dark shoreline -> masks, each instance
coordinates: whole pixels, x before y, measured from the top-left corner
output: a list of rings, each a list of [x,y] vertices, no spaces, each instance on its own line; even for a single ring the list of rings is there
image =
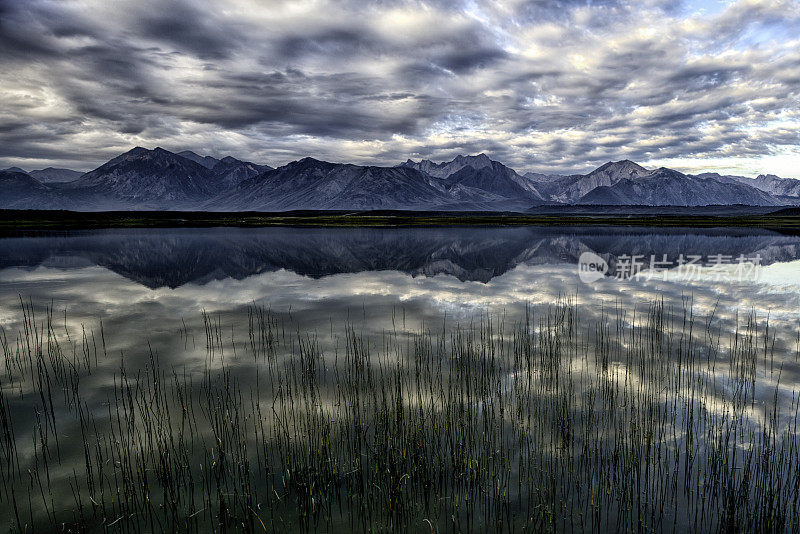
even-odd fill
[[[800,212],[796,209],[773,209],[738,207],[678,208],[617,207],[605,210],[570,207],[561,209],[543,209],[533,213],[503,212],[343,211],[239,212],[122,211],[86,212],[35,210],[0,210],[0,233],[7,234],[19,231],[118,228],[240,227],[298,226],[303,227],[362,227],[521,226],[525,225],[556,226],[623,226],[712,228],[717,227],[744,227],[765,229],[792,234],[800,234]]]

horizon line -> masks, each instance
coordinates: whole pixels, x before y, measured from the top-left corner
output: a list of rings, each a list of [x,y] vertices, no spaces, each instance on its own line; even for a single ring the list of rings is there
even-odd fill
[[[201,149],[184,148],[179,150],[171,150],[158,145],[153,148],[148,148],[141,145],[136,145],[131,148],[85,170],[78,168],[55,165],[48,165],[27,169],[21,164],[4,164],[0,166],[0,170],[7,170],[13,168],[19,168],[27,174],[51,168],[68,170],[85,174],[101,167],[113,159],[138,148],[150,151],[163,150],[172,154],[179,155],[183,152],[191,152],[200,157],[205,158],[210,157],[216,160],[220,160],[226,157],[230,157],[258,165],[266,165],[276,169],[308,158],[328,163],[369,167],[391,168],[401,166],[409,162],[418,163],[425,161],[438,165],[450,163],[459,157],[478,157],[482,155],[493,161],[501,164],[522,176],[526,174],[538,174],[548,176],[568,176],[587,175],[608,164],[630,162],[649,170],[656,170],[660,168],[675,170],[683,174],[691,176],[698,176],[704,174],[717,174],[721,176],[737,176],[754,180],[761,176],[775,176],[782,179],[800,180],[800,177],[788,177],[765,171],[760,172],[754,176],[750,174],[735,174],[722,171],[710,166],[701,171],[685,171],[686,167],[641,163],[628,157],[624,157],[620,159],[611,159],[598,165],[589,163],[584,164],[584,168],[590,170],[567,172],[543,172],[535,170],[518,170],[513,166],[491,156],[484,150],[474,154],[466,153],[459,153],[449,159],[431,158],[420,157],[416,159],[409,157],[392,165],[373,163],[342,161],[337,161],[333,158],[320,157],[308,155],[290,160],[282,164],[267,163],[252,161],[246,157],[237,157],[229,153],[212,156]],[[0,161],[9,162],[9,158],[0,158]]]

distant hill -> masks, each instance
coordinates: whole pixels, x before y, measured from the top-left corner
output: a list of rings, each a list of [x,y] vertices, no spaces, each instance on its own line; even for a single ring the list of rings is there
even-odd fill
[[[0,198],[2,198],[2,207],[9,209],[52,209],[59,204],[57,196],[50,188],[23,171],[5,170],[0,172]]]
[[[67,182],[71,182],[77,179],[83,175],[83,172],[62,168],[57,168],[49,167],[44,169],[30,171],[28,174],[43,183]]]
[[[8,167],[10,168],[4,169],[0,172],[4,171],[9,172],[17,172],[15,173],[29,174],[24,170],[18,167]]]

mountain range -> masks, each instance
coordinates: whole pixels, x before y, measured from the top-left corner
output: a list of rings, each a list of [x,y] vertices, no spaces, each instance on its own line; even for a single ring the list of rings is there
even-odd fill
[[[634,206],[700,206],[725,205],[772,206],[800,205],[800,180],[761,175],[756,178],[708,173],[688,175],[669,168],[648,169],[628,160],[607,163],[589,173],[570,175],[521,174],[484,154],[457,157],[448,162],[408,161],[393,167],[368,166],[322,161],[309,157],[276,168],[244,161],[228,156],[219,159],[189,151],[174,153],[161,148],[149,149],[137,147],[86,173],[50,168],[27,172],[16,167],[0,171],[0,209],[139,210],[281,211],[302,209],[357,210],[387,209],[398,210],[529,211],[545,205]]]

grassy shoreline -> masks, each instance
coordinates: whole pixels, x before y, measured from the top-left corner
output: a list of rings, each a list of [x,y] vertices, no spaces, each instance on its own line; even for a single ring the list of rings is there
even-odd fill
[[[652,214],[640,213],[625,214],[621,212],[603,215],[574,212],[537,214],[502,212],[415,212],[393,211],[304,211],[273,213],[247,212],[200,212],[124,211],[90,212],[16,210],[0,210],[0,232],[5,233],[23,230],[194,227],[259,227],[282,226],[319,227],[376,227],[515,226],[535,225],[548,226],[622,226],[711,228],[716,227],[746,227],[772,230],[794,234],[800,234],[800,215],[790,211],[779,211],[772,213],[730,213],[666,214],[654,210]]]

